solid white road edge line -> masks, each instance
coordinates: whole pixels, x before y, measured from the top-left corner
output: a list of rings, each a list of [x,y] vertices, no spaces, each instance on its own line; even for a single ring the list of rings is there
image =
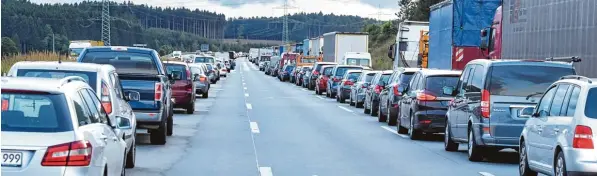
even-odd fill
[[[272,169],[269,167],[259,167],[260,176],[273,176]]]
[[[250,126],[252,133],[260,133],[260,132],[257,122],[250,122]]]
[[[410,138],[406,135],[397,133],[397,132],[396,130],[391,128],[388,126],[379,126],[382,128],[399,136],[403,138]]]
[[[250,103],[246,103],[246,108],[250,110],[251,108],[252,110],[252,105]]]
[[[478,173],[482,176],[495,176],[493,174],[486,172],[480,172]]]
[[[244,87],[245,90],[247,90],[247,87]]]
[[[246,96],[244,97],[249,97],[249,94],[247,93],[243,94]]]
[[[348,112],[351,112],[352,114],[353,111],[345,107],[338,105],[338,107]]]

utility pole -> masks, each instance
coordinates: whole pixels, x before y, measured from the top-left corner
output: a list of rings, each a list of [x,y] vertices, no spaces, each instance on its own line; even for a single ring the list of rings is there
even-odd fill
[[[392,14],[383,13],[381,10],[381,5],[378,5],[378,9],[379,9],[377,13],[371,14],[369,15],[377,15],[378,24],[382,24],[381,16],[384,15],[384,16],[387,15],[394,15]]]
[[[55,35],[56,34],[52,33],[52,38],[53,36],[52,41],[52,50],[54,54],[55,52]]]
[[[283,23],[282,40],[284,44],[286,44],[288,43],[290,39],[289,38],[288,21],[288,10],[290,9],[292,9],[297,8],[289,5],[288,0],[284,0],[284,5],[280,7],[276,7],[275,9],[283,9]]]
[[[111,26],[110,28],[111,19],[109,11],[109,5],[110,1],[108,0],[102,0],[102,25],[101,38],[105,46],[111,46]]]

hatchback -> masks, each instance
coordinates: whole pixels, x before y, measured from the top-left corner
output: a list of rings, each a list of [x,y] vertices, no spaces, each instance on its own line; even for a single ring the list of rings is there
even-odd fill
[[[44,78],[5,77],[1,78],[2,84],[1,96],[2,100],[2,126],[1,153],[3,157],[1,174],[5,176],[19,175],[90,175],[94,176],[111,175],[125,175],[126,145],[123,139],[117,136],[116,129],[130,129],[130,120],[126,118],[111,121],[96,94],[83,78],[76,76],[71,76],[60,79]],[[31,86],[33,82],[36,86]]]
[[[190,69],[186,62],[165,62],[164,65],[168,74],[173,75],[173,79],[176,81],[171,85],[172,89],[172,99],[175,108],[181,108],[185,109],[187,114],[194,114],[194,107],[196,93],[195,92],[195,87]]]
[[[381,71],[364,71],[359,77],[357,81],[355,82],[351,88],[349,99],[349,104],[358,108],[362,108],[364,103],[366,90],[369,86],[371,82],[376,75],[376,74],[380,72]]]
[[[359,78],[363,71],[361,70],[348,70],[340,82],[340,84],[337,88],[337,94],[336,98],[337,102],[344,103],[345,103],[345,100],[349,98],[351,91],[351,87],[356,81]]]
[[[208,72],[207,71],[209,79],[210,77],[211,84],[216,84],[220,79],[220,73],[218,69],[213,65],[208,63],[204,63],[204,64],[207,68]]]
[[[191,73],[193,76],[193,81],[195,85],[195,93],[197,94],[201,94],[203,99],[204,98],[208,98],[209,94],[208,96],[210,86],[210,82],[207,77],[205,73],[204,69],[202,69],[201,65],[197,64],[189,64],[190,70],[191,68]]]
[[[386,86],[393,71],[389,70],[385,70],[387,71],[382,71],[376,74],[368,88],[365,90],[364,111],[365,114],[369,114],[372,116],[377,116],[379,105],[379,96],[384,87]]]
[[[316,81],[315,80],[316,84],[315,91],[317,95],[319,95],[323,94],[324,90],[326,93],[328,88],[327,86],[327,82],[330,76],[333,69],[334,65],[324,65],[326,66],[322,66],[321,70],[322,74],[320,74]],[[327,94],[325,95],[329,97],[329,94]]]
[[[498,151],[505,148],[518,149],[520,135],[528,118],[520,117],[518,113],[522,108],[535,106],[544,90],[561,77],[576,74],[572,64],[559,62],[553,62],[510,60],[493,60],[480,59],[471,61],[467,64],[456,88],[448,86],[444,93],[448,95],[455,96],[454,100],[449,106],[447,114],[447,122],[445,145],[445,151],[456,151],[459,143],[468,143],[469,161],[481,161],[488,153]]]
[[[396,124],[398,116],[399,108],[400,101],[402,97],[402,93],[409,83],[412,77],[415,72],[421,70],[420,68],[400,68],[395,71],[390,78],[390,82],[384,88],[380,94],[380,99],[378,117],[378,122],[386,122],[387,120],[389,126],[397,125]]]
[[[313,67],[312,72],[311,70],[311,75],[308,87],[309,90],[315,90],[316,85],[317,87],[316,81],[323,72],[322,66],[333,65],[337,65],[337,63],[331,62],[316,62]]]
[[[363,67],[359,66],[345,65],[336,65],[331,72],[331,74],[327,82],[327,86],[328,88],[326,93],[328,94],[330,98],[335,98],[337,93],[338,88],[337,88],[340,84],[342,79],[349,69],[350,70],[363,70]]]
[[[539,172],[544,174],[560,176],[565,175],[597,175],[597,164],[596,160],[597,152],[595,148],[597,144],[592,134],[597,133],[597,84],[597,80],[579,76],[567,76],[551,85],[543,95],[536,107],[532,107],[526,108],[520,111],[520,117],[528,119],[522,132],[520,139],[520,162],[519,167],[520,175],[529,176],[536,176]]]

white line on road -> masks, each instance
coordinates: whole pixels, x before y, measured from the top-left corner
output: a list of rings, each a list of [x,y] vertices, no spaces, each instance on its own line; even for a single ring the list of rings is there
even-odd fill
[[[352,114],[353,111],[347,108],[342,106],[337,106],[340,108],[348,112],[351,112]]]
[[[242,84],[245,85],[247,83],[244,83],[244,80]]]
[[[247,90],[247,87],[244,87],[245,90]]]
[[[257,122],[250,122],[250,126],[252,133],[260,133],[260,132]]]
[[[478,173],[482,176],[495,176],[493,174],[486,172],[480,172]]]
[[[321,96],[315,96],[318,98],[323,100],[325,99]]]
[[[246,96],[244,97],[249,97],[249,94],[247,93],[243,94]]]
[[[395,134],[401,137],[406,138],[410,138],[406,135],[397,133],[397,132],[396,130],[391,128],[387,126],[382,126],[380,127]]]
[[[269,167],[259,167],[260,176],[273,176],[272,171],[273,170]]]
[[[246,108],[250,110],[251,108],[252,110],[252,105],[250,103],[246,103]]]

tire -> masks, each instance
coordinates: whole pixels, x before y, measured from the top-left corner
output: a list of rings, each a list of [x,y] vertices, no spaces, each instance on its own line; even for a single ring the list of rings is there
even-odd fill
[[[160,125],[158,129],[151,130],[150,135],[150,140],[151,144],[156,145],[164,145],[166,142],[167,130],[167,126],[164,121]]]
[[[186,111],[187,114],[193,114],[195,110],[194,102],[190,102],[187,106]]]
[[[125,170],[126,166],[126,162],[127,158],[126,152],[123,156],[124,157],[123,160],[121,169],[121,173],[120,176],[126,176],[126,168]]]
[[[341,103],[345,103],[346,102],[345,98],[341,96],[343,94],[338,94],[337,98],[338,97],[339,98],[339,102]]]
[[[166,120],[168,121],[167,124],[167,136],[172,136],[173,132],[173,117],[170,117]]]
[[[538,174],[538,173],[530,169],[529,165],[528,164],[528,158],[526,146],[526,145],[523,139],[520,145],[519,154],[519,172],[520,176],[537,176]],[[554,165],[554,174],[556,169]],[[553,164],[556,164],[558,160],[556,158],[556,163]]]
[[[377,114],[378,118],[378,122],[386,122],[387,120],[387,116],[382,113],[384,112],[381,112],[381,104],[378,103],[379,105],[377,109],[378,110]]]
[[[204,98],[208,98],[209,95],[208,91],[202,94],[202,98],[206,99]]]
[[[481,147],[476,145],[475,137],[472,129],[469,129],[468,142],[468,151],[467,149],[468,157],[469,161],[473,161],[475,162],[482,161],[483,159],[482,151],[483,153],[483,151]]]
[[[457,151],[459,146],[459,144],[454,142],[451,137],[450,126],[448,122],[446,122],[445,132],[444,139],[444,147],[445,151]]]
[[[353,102],[352,96],[350,96],[349,101],[349,105],[352,106],[356,106],[356,103]]]
[[[363,102],[364,114],[370,114],[371,112],[371,110],[366,107],[368,106],[364,105],[364,104]]]
[[[315,91],[317,95],[322,95],[322,92],[317,89]]]
[[[419,140],[421,136],[421,134],[416,128],[415,130],[414,123],[414,118],[412,114],[411,113],[410,120],[410,125],[408,130],[409,138],[412,140]]]
[[[133,148],[127,153],[126,160],[125,168],[133,168],[135,167],[136,153],[136,145],[134,140],[133,142]]]
[[[355,100],[355,107],[358,108],[363,108],[364,107],[364,103],[359,103],[358,100]]]
[[[554,172],[556,176],[566,176],[567,174],[566,162],[565,160],[564,153],[561,151],[559,151],[558,155],[557,153],[557,158],[554,164]]]
[[[371,113],[370,115],[374,117],[378,115],[379,106],[378,104],[380,103],[377,103],[377,106],[372,100],[371,105]]]
[[[391,126],[395,126],[397,123],[397,117],[398,117],[397,113],[392,113],[391,109],[390,108],[392,107],[388,106],[387,116],[388,120],[388,125]]]
[[[336,101],[336,102],[340,102],[340,100],[339,96],[337,96],[335,97]]]

